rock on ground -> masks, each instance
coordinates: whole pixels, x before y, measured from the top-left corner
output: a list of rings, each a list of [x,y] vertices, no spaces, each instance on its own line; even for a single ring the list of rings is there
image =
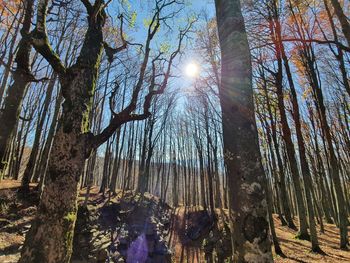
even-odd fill
[[[164,263],[171,262],[171,252],[168,248],[165,237],[168,232],[170,224],[170,207],[160,204],[159,199],[147,194],[143,196],[139,194],[135,195],[131,192],[127,192],[123,198],[116,197],[105,201],[97,199],[91,201],[86,208],[80,206],[79,208],[74,240],[74,245],[72,263],[85,262],[124,262],[129,263],[140,262],[145,262]]]

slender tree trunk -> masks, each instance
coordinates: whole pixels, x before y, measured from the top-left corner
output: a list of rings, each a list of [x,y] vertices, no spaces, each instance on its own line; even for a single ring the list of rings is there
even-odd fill
[[[317,235],[316,225],[315,220],[315,213],[313,207],[313,200],[311,195],[310,190],[312,191],[312,181],[310,169],[308,164],[307,159],[305,148],[305,143],[304,138],[302,133],[301,120],[298,101],[293,79],[292,80],[292,75],[287,57],[285,53],[284,47],[282,42],[280,41],[281,52],[285,67],[287,75],[288,82],[290,87],[293,112],[293,119],[295,123],[300,162],[301,170],[302,176],[303,174],[306,202],[307,206],[309,223],[310,229],[310,235],[312,246],[312,251],[317,252],[322,252],[319,246]]]
[[[50,127],[43,151],[42,152],[39,164],[36,170],[35,171],[34,178],[40,178],[39,186],[39,190],[41,193],[45,182],[46,171],[50,154],[52,144],[54,136],[56,131],[57,125],[60,109],[63,99],[62,93],[60,91],[56,100],[55,107],[55,108]]]
[[[278,100],[278,105],[280,113],[283,134],[283,138],[285,142],[289,163],[291,171],[291,176],[293,181],[293,185],[294,185],[297,204],[299,219],[300,229],[298,234],[298,238],[305,239],[309,240],[309,236],[307,230],[306,211],[302,194],[302,187],[301,187],[299,171],[297,165],[297,161],[295,155],[295,150],[293,142],[291,136],[291,131],[288,123],[286,114],[285,109],[284,98],[284,94],[282,88],[282,81],[281,77],[276,77],[276,84]],[[279,75],[281,76],[281,72]]]
[[[11,42],[8,53],[8,60],[6,64],[5,63],[5,68],[2,76],[0,88],[0,107],[2,104],[3,98],[8,82],[8,80],[10,76],[11,69],[13,65],[13,60],[15,52],[15,46],[17,42],[17,38],[19,30],[20,29],[23,18],[23,14],[20,10],[16,13],[16,14],[13,20],[13,22],[11,26],[8,30],[6,38],[8,37],[8,35],[13,27],[13,25],[17,19],[18,14],[21,12],[20,17],[18,20],[18,24],[15,29],[13,33],[14,37],[11,40]],[[5,57],[6,51],[7,50],[2,51],[5,52],[1,56],[1,61]],[[20,47],[19,45],[18,48]]]
[[[106,148],[104,160],[103,167],[102,179],[100,188],[99,193],[102,193],[103,195],[104,196],[106,188],[107,188],[109,182],[109,178],[110,174],[109,173],[110,161],[111,149],[110,151],[111,143],[113,142],[107,141],[107,146]]]
[[[313,89],[315,96],[316,101],[316,105],[319,114],[321,126],[325,136],[325,140],[329,156],[330,170],[331,177],[333,182],[336,196],[337,204],[338,215],[340,234],[340,248],[345,249],[348,244],[348,236],[347,223],[348,223],[346,207],[340,174],[340,169],[334,148],[330,129],[327,118],[326,111],[323,94],[317,75],[316,71],[314,67],[314,54],[312,49],[310,46],[309,50],[304,50],[303,57],[306,69],[309,77],[310,85]]]
[[[295,155],[296,154],[291,135],[291,131],[288,123],[284,100],[283,83],[283,66],[282,62],[284,62],[287,73],[287,76],[292,90],[295,84],[291,83],[289,65],[284,51],[284,47],[282,41],[282,31],[277,9],[277,2],[274,0],[271,12],[275,15],[269,14],[271,20],[270,25],[270,34],[275,46],[275,50],[278,67],[277,72],[274,74],[277,94],[278,104],[282,126],[283,138],[285,142],[293,183],[295,190],[299,218],[300,230],[297,236],[302,239],[309,239],[309,235],[307,230],[306,211],[303,198],[299,172]],[[293,116],[297,127],[300,126],[299,114],[298,110],[298,105],[294,103],[293,106],[294,114],[298,114]],[[298,146],[303,138],[298,137]],[[301,135],[298,132],[297,130],[297,135]]]
[[[283,166],[283,165],[280,153],[279,146],[277,138],[276,124],[277,120],[274,121],[270,99],[268,93],[266,79],[264,74],[263,77],[263,82],[264,80],[263,86],[266,99],[268,113],[271,121],[271,131],[272,129],[271,135],[276,155],[277,162],[279,170],[279,174],[278,172],[279,178],[279,186],[280,190],[281,202],[286,221],[287,221],[288,227],[295,230],[297,229],[295,225],[291,216],[290,208],[288,202],[286,187],[285,170]],[[274,156],[272,147],[271,149],[271,153],[273,157]]]
[[[266,193],[267,197],[268,207],[268,216],[271,234],[272,239],[275,250],[275,252],[277,255],[284,256],[283,252],[281,248],[276,234],[273,216],[272,213],[272,208],[271,203],[272,205],[272,200],[271,195],[272,197],[272,192],[269,188],[266,179],[266,183],[265,183],[267,191]]]
[[[112,174],[111,179],[109,186],[109,191],[113,194],[117,193],[116,192],[117,182],[118,173],[120,164],[121,155],[120,157],[119,151],[120,137],[121,133],[121,129],[119,128],[116,133],[115,152],[115,158],[114,158]]]
[[[340,22],[342,29],[344,35],[347,40],[347,41],[350,46],[350,26],[349,19],[345,14],[338,0],[331,0],[335,13],[337,16]]]
[[[42,131],[46,117],[47,117],[47,113],[51,99],[53,90],[55,85],[57,75],[54,72],[51,77],[51,79],[47,87],[47,90],[43,108],[39,123],[38,123],[35,134],[32,150],[22,179],[22,185],[21,189],[24,193],[28,193],[29,191],[29,184],[33,175],[34,170],[36,165],[36,161],[38,156]]]
[[[30,71],[30,56],[31,46],[30,39],[28,35],[30,31],[32,21],[34,0],[27,0],[25,3],[25,15],[21,32],[22,38],[19,43],[15,61],[17,65],[16,69],[13,73],[13,78],[14,80],[12,86],[9,88],[7,96],[3,102],[4,106],[0,113],[0,173],[1,175],[6,165],[6,160],[4,160],[6,150],[10,144],[12,134],[19,118],[22,100],[26,90],[33,78]]]
[[[13,159],[12,176],[15,180],[18,180],[19,176],[19,172],[21,159],[22,156],[21,151],[21,143],[22,135],[24,131],[25,125],[23,121],[22,124],[17,133],[18,133],[16,138],[14,139],[15,141],[16,148],[14,152],[15,156]]]
[[[173,199],[173,206],[176,207],[177,207],[179,202],[179,199],[178,194],[179,196],[178,189],[178,177],[176,155],[175,150],[173,150],[172,155],[172,166],[173,184],[173,189],[172,193]]]

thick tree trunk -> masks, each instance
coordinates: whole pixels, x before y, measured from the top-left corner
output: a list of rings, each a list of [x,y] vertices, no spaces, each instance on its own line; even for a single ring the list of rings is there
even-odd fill
[[[76,218],[76,204],[79,179],[84,166],[85,159],[87,155],[87,134],[81,134],[81,128],[83,117],[83,111],[80,103],[75,103],[76,107],[69,104],[73,101],[66,100],[64,104],[64,113],[61,118],[60,126],[55,136],[49,161],[47,175],[46,185],[44,189],[36,217],[33,222],[30,232],[26,235],[26,241],[23,248],[20,262],[69,262],[72,248],[72,242],[74,226]],[[77,76],[77,81],[73,81],[70,86],[78,91],[85,86],[85,73]],[[75,95],[75,102],[80,100]]]
[[[146,168],[146,160],[148,152],[148,144],[147,146],[148,141],[147,139],[150,132],[151,126],[151,121],[149,118],[144,124],[143,140],[141,153],[140,160],[139,172],[138,189],[139,192],[143,193],[147,191],[148,177],[147,179]]]
[[[258,138],[254,112],[250,52],[239,0],[215,0],[222,60],[222,81],[219,91],[222,110],[225,163],[227,169],[230,212],[230,217],[232,221],[232,235],[234,246],[234,262],[273,262],[269,235],[269,227],[267,219],[267,204],[264,186],[264,171],[262,166],[258,143]]]
[[[85,157],[85,142],[84,138],[81,134],[64,132],[64,126],[61,126],[55,137],[49,162],[46,184],[42,196],[36,217],[33,222],[31,228],[26,237],[20,261],[21,263],[28,262],[69,262],[72,249],[72,242],[77,209],[76,203],[79,179],[84,165]]]
[[[72,250],[72,243],[77,210],[77,202],[78,186],[86,158],[90,155],[92,148],[89,142],[90,137],[88,119],[97,78],[103,45],[102,29],[105,18],[104,12],[100,11],[94,18],[89,17],[89,25],[81,52],[76,64],[69,68],[64,76],[60,78],[64,98],[63,111],[53,143],[47,171],[47,178],[36,216],[28,233],[21,253],[20,263],[35,262],[60,263],[69,263]],[[40,8],[46,8],[41,4]]]

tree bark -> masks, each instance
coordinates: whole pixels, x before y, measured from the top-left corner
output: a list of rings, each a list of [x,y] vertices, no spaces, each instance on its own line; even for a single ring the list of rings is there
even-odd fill
[[[252,82],[252,72],[249,47],[239,0],[215,0],[222,61],[221,77],[222,81],[219,90],[222,111],[225,164],[227,169],[230,212],[233,227],[232,232],[234,247],[234,262],[273,262],[269,234],[269,227],[267,219],[267,203],[264,186],[264,171],[262,166],[258,143],[258,136],[254,113]]]
[[[105,19],[105,13],[100,10],[94,17],[89,16],[89,25],[77,63],[67,70],[66,74],[62,74],[62,65],[58,64],[56,57],[52,58],[52,52],[48,55],[57,71],[61,71],[60,78],[64,99],[62,115],[59,121],[59,126],[54,139],[48,165],[46,184],[42,194],[37,214],[26,237],[19,263],[34,262],[52,262],[69,263],[72,250],[72,243],[77,210],[77,203],[78,185],[85,161],[92,151],[89,141],[91,135],[87,132],[89,127],[88,118],[97,78],[100,60],[103,48],[103,40],[102,29]],[[40,1],[38,8],[38,20],[45,24],[47,1]],[[35,40],[38,49],[43,48],[45,53],[47,47],[41,45],[43,41]],[[38,23],[37,32],[39,38],[43,24]]]

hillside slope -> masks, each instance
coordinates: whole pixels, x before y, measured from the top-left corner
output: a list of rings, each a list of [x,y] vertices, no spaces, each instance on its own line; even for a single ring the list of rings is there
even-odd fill
[[[215,248],[214,257],[219,254],[226,255],[230,249],[227,240],[223,240],[222,235],[212,223],[210,219],[202,209],[198,207],[187,208],[181,207],[174,209],[163,203],[156,197],[147,194],[143,197],[127,191],[122,199],[122,192],[109,200],[96,192],[98,188],[94,188],[87,209],[80,209],[76,231],[74,253],[72,262],[76,263],[89,262],[106,262],[107,257],[113,262],[133,262],[133,260],[123,260],[131,255],[148,262],[206,262],[205,257],[208,250],[211,240],[215,240],[214,244]],[[22,243],[36,210],[35,204],[37,200],[34,194],[25,200],[17,201],[16,192],[19,183],[15,181],[2,181],[0,189],[0,263],[14,263],[18,260]],[[295,239],[295,232],[280,224],[278,217],[274,216],[276,230],[285,258],[274,256],[275,262],[281,263],[298,262],[350,262],[350,252],[338,249],[338,230],[335,225],[325,223],[325,233],[319,233],[320,245],[326,255],[315,254],[310,252],[310,243],[306,241]],[[223,220],[219,215],[220,232],[223,227]],[[79,198],[82,203],[84,197],[84,190]]]

